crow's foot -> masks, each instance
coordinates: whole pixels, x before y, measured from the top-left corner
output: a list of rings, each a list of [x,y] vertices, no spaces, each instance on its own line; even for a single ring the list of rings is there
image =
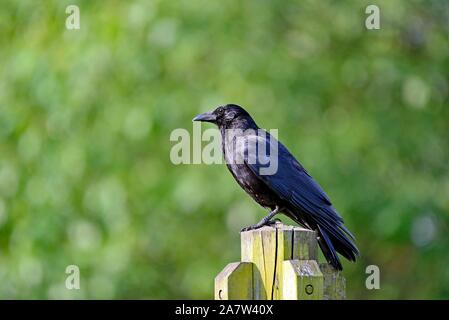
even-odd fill
[[[267,225],[271,225],[276,224],[276,220],[278,219],[271,220],[276,214],[280,212],[280,209],[277,205],[276,208],[272,211],[265,217],[259,222],[257,224],[246,227],[241,229],[241,232],[243,232],[258,229],[262,227]]]
[[[242,228],[241,231],[242,232],[259,229],[260,228],[264,226],[275,226],[277,222],[281,222],[281,220],[276,218],[276,219],[271,220],[267,221],[263,224],[261,223],[257,223],[257,224]]]

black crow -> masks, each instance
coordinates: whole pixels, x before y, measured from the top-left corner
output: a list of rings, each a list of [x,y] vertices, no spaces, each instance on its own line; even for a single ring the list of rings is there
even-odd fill
[[[241,229],[245,231],[255,229],[274,223],[270,220],[278,213],[283,213],[302,226],[317,232],[319,245],[329,263],[337,270],[342,270],[342,266],[338,256],[337,252],[351,261],[355,261],[359,252],[353,241],[355,237],[343,226],[343,220],[332,205],[329,198],[318,184],[286,148],[271,135],[258,127],[250,115],[240,106],[232,104],[217,107],[213,112],[206,112],[195,117],[193,121],[211,122],[217,125],[221,133],[222,139],[222,149],[226,164],[231,173],[240,186],[258,203],[264,208],[268,208],[272,211],[257,224]]]

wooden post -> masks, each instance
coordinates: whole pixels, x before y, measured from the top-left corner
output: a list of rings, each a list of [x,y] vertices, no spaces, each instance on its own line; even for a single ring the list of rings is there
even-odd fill
[[[253,300],[253,285],[252,283],[253,263],[238,262],[240,263],[230,263],[225,268],[215,279],[215,300]]]
[[[328,264],[318,264],[317,259],[318,247],[315,232],[307,229],[276,223],[276,226],[266,226],[259,229],[241,233],[241,262],[227,264],[225,268],[215,279],[215,300],[222,300],[235,299],[272,300],[336,299],[345,299],[345,279]]]
[[[340,272],[335,270],[332,266],[327,263],[320,263],[320,269],[323,274],[324,280],[324,300],[342,300],[346,298],[346,279],[342,276]]]

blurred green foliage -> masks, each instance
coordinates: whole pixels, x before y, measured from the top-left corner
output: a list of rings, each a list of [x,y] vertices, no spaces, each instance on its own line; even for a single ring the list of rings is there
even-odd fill
[[[344,263],[348,298],[449,298],[449,168],[449,82],[449,10],[447,1],[375,1],[381,12],[381,30],[369,31],[365,29],[365,7],[373,1],[153,1],[8,1],[0,3],[0,298],[213,298],[213,278],[227,263],[239,260],[239,228],[259,220],[266,213],[239,188],[223,165],[173,165],[170,161],[170,133],[176,128],[192,129],[192,116],[230,101],[245,106],[264,129],[279,128],[279,137],[325,189],[357,238],[362,255],[357,264]],[[381,290],[365,289],[365,268],[374,263],[381,269]],[[73,263],[81,269],[81,290],[65,289],[65,268]],[[81,30],[65,29],[66,5],[77,4],[81,12]]]

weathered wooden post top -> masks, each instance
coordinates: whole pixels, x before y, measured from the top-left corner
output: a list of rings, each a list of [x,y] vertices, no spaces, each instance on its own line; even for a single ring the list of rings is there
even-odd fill
[[[243,299],[262,300],[293,300],[316,299],[345,299],[345,280],[341,274],[326,263],[319,264],[317,260],[318,246],[315,232],[303,228],[284,225],[277,222],[274,226],[266,226],[262,228],[241,233],[241,262],[229,263],[215,279],[215,300]]]

